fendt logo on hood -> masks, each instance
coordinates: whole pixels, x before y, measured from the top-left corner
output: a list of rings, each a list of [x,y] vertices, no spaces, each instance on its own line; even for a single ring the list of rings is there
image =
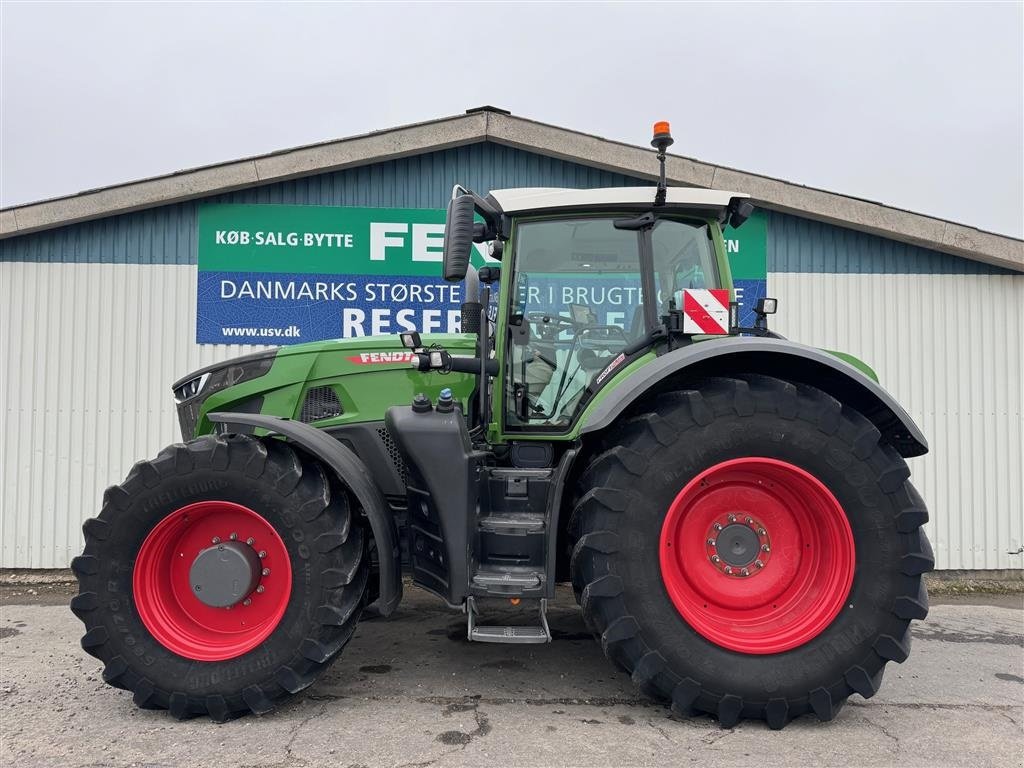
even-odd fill
[[[345,359],[354,364],[365,365],[401,363],[409,363],[413,361],[414,357],[414,352],[404,351],[386,352],[371,352],[361,353],[356,356],[350,356]]]

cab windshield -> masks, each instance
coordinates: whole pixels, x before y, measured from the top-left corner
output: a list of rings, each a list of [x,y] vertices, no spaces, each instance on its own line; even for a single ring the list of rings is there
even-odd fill
[[[657,219],[653,227],[639,231],[614,227],[615,216],[535,220],[517,224],[514,246],[514,270],[509,327],[509,369],[505,424],[513,428],[568,428],[584,402],[622,361],[622,350],[650,330],[649,314],[656,318],[666,313],[677,290],[718,286],[716,262],[708,222],[670,218]],[[653,286],[654,296],[648,296],[644,285]],[[648,266],[643,264],[645,252],[650,253]],[[649,282],[643,279],[648,270],[653,273]],[[647,303],[653,303],[652,312],[644,312]]]

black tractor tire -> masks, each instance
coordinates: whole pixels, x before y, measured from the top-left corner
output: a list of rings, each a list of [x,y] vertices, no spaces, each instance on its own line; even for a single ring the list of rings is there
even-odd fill
[[[103,679],[113,686],[131,691],[137,707],[166,710],[179,719],[203,715],[220,722],[248,713],[265,714],[281,699],[307,688],[325,671],[353,635],[364,602],[369,566],[366,534],[350,504],[347,491],[314,460],[281,441],[241,435],[207,436],[163,449],[154,460],[137,462],[123,482],[106,490],[100,515],[84,522],[85,550],[71,565],[81,587],[70,608],[86,625],[81,647],[104,663]],[[279,596],[283,612],[270,634],[251,650],[230,658],[209,661],[181,656],[156,639],[140,615],[132,577],[140,547],[158,524],[187,505],[205,502],[232,503],[256,510],[280,537],[281,559],[290,561],[291,587]]]
[[[928,518],[922,499],[908,481],[909,471],[901,456],[881,439],[878,429],[860,413],[815,388],[765,376],[744,375],[728,378],[709,378],[654,395],[608,434],[581,477],[569,526],[572,582],[586,621],[607,654],[646,694],[669,702],[680,717],[706,713],[717,717],[723,727],[733,727],[742,719],[764,719],[773,730],[808,712],[825,722],[834,718],[852,692],[867,698],[877,693],[887,661],[904,662],[910,651],[910,620],[925,618],[929,604],[921,575],[933,568],[932,550],[921,528]],[[755,456],[786,462],[816,476],[842,505],[856,547],[852,584],[838,614],[820,633],[797,647],[775,653],[741,653],[709,640],[685,621],[667,591],[659,560],[662,528],[669,507],[688,481],[718,463]]]

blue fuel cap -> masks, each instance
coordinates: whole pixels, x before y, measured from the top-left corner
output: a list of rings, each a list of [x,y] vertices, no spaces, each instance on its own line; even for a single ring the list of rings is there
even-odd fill
[[[439,394],[437,402],[437,412],[446,414],[454,411],[454,403],[451,388],[443,388]]]

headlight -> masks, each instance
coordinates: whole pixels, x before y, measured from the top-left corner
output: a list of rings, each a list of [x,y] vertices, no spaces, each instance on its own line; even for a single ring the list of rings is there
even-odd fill
[[[191,398],[201,392],[210,376],[210,373],[204,373],[187,381],[183,384],[174,388],[173,391],[176,402],[180,403]]]
[[[264,375],[269,371],[273,364],[277,349],[267,352],[261,352],[205,368],[195,372],[173,384],[172,388],[177,406],[179,421],[183,438],[187,440],[193,438],[203,402],[211,395],[217,392]]]

